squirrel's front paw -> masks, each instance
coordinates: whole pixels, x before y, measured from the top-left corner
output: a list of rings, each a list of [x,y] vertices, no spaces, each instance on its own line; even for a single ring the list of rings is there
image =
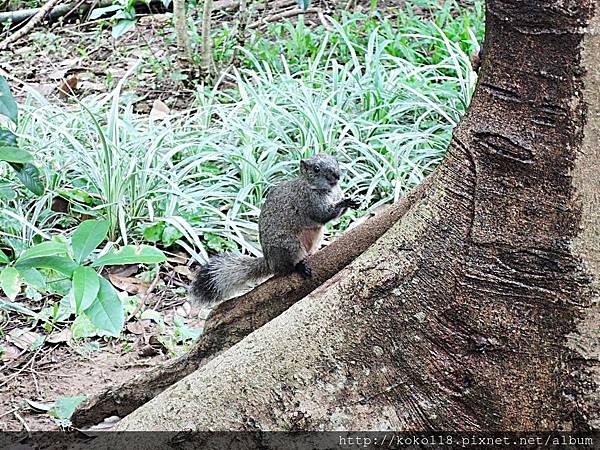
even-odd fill
[[[352,209],[356,209],[360,207],[362,202],[359,200],[355,198],[351,197],[344,200],[345,206],[350,208]]]
[[[296,264],[295,269],[304,279],[310,278],[312,275],[312,271],[306,260],[302,260]]]

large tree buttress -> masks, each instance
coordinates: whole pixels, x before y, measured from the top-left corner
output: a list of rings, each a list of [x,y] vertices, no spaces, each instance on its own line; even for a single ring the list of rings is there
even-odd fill
[[[304,299],[121,421],[119,430],[258,429],[308,430],[381,429],[408,430],[584,430],[600,427],[599,287],[600,283],[600,6],[598,1],[491,0],[487,2],[486,53],[473,103],[456,131],[445,159],[414,206],[358,259]]]

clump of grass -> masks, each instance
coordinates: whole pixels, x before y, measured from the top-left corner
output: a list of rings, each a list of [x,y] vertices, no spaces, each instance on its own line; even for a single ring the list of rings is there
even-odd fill
[[[372,206],[397,200],[434,169],[445,153],[452,131],[469,103],[475,81],[468,57],[482,31],[481,10],[458,15],[456,5],[433,13],[433,21],[422,20],[409,8],[393,20],[356,14],[331,23],[332,32],[310,29],[301,23],[273,27],[276,42],[257,34],[242,51],[244,67],[230,76],[235,88],[224,90],[216,88],[199,91],[195,110],[156,121],[134,114],[131,102],[118,86],[112,94],[84,99],[79,107],[70,109],[49,103],[33,92],[17,129],[22,146],[33,152],[49,183],[46,195],[36,199],[21,191],[16,199],[0,201],[0,223],[5,224],[0,238],[14,247],[19,237],[31,242],[41,234],[67,230],[88,215],[109,219],[111,240],[147,240],[179,245],[202,262],[210,251],[238,247],[251,254],[260,254],[256,233],[258,213],[267,187],[295,174],[299,159],[320,151],[336,154],[347,174],[342,187]],[[52,211],[50,205],[58,196],[69,201],[70,211]]]

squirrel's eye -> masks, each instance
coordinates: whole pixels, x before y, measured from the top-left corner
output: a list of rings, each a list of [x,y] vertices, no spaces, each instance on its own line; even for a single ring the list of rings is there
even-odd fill
[[[315,173],[319,173],[320,172],[320,168],[319,166],[315,166],[313,169]]]

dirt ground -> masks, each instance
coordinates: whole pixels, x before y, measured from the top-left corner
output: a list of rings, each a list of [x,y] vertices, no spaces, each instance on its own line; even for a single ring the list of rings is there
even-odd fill
[[[186,109],[193,100],[197,87],[193,84],[199,81],[192,76],[182,80],[182,75],[177,63],[171,13],[161,14],[140,14],[135,28],[116,40],[111,37],[111,28],[102,19],[77,23],[53,23],[44,28],[37,28],[6,51],[0,52],[0,68],[15,78],[9,81],[14,86],[23,82],[53,101],[73,103],[72,96],[81,99],[88,95],[104,93],[112,90],[118,80],[134,65],[143,60],[137,72],[130,77],[129,85],[136,93],[135,107],[138,112],[145,113],[151,111],[154,100],[158,99],[172,110]],[[393,15],[395,9],[403,5],[405,0],[378,0],[378,10]],[[312,5],[320,7],[328,12],[336,2],[329,0],[313,0]],[[372,0],[358,0],[356,9],[368,11]],[[213,27],[218,27],[218,21],[231,19],[226,10],[218,14]],[[18,90],[14,93],[19,100],[23,100],[28,96],[26,90]],[[316,17],[307,16],[307,22],[319,23]]]
[[[141,371],[147,370],[170,359],[176,353],[181,355],[192,342],[187,340],[184,345],[174,345],[169,348],[164,344],[174,332],[173,319],[175,313],[183,314],[181,306],[161,311],[166,325],[161,328],[147,320],[134,319],[128,323],[121,339],[108,341],[98,338],[75,341],[66,337],[55,343],[45,343],[36,349],[19,349],[8,337],[0,338],[0,342],[7,350],[2,355],[0,366],[0,431],[37,430],[57,430],[59,423],[51,418],[41,406],[50,406],[53,401],[60,397],[90,396],[106,388],[126,381]],[[185,325],[196,330],[202,328],[207,312],[193,308]],[[24,324],[13,321],[12,325],[18,327]]]
[[[122,353],[120,349],[108,347],[87,356],[78,353],[65,345],[57,345],[50,347],[46,347],[37,355],[28,354],[23,358],[24,362],[15,367],[13,371],[6,371],[0,381],[0,431],[25,429],[46,431],[57,429],[57,424],[44,412],[37,412],[28,401],[47,403],[61,396],[74,396],[95,394],[105,387],[114,385],[130,378],[141,371],[148,370],[167,359],[164,355],[142,358],[134,353]]]
[[[186,266],[170,266],[167,261],[153,292],[149,287],[152,283],[144,282],[134,277],[136,268],[131,266],[115,267],[114,273],[105,274],[119,290],[143,299],[143,303],[136,313],[130,312],[124,330],[119,339],[94,337],[74,339],[69,327],[69,322],[55,324],[51,333],[45,332],[41,322],[33,328],[27,317],[16,313],[0,314],[0,326],[4,334],[0,340],[0,431],[41,430],[56,430],[62,423],[51,418],[47,413],[47,407],[60,397],[90,396],[104,389],[127,380],[141,371],[147,370],[185,352],[194,339],[201,331],[209,311],[188,303],[181,289],[190,281],[191,271],[182,269]],[[50,302],[52,298],[43,298],[36,302],[19,297],[17,301],[22,305],[36,311],[41,310],[41,303]],[[36,345],[36,340],[40,342],[45,339],[41,345]]]

